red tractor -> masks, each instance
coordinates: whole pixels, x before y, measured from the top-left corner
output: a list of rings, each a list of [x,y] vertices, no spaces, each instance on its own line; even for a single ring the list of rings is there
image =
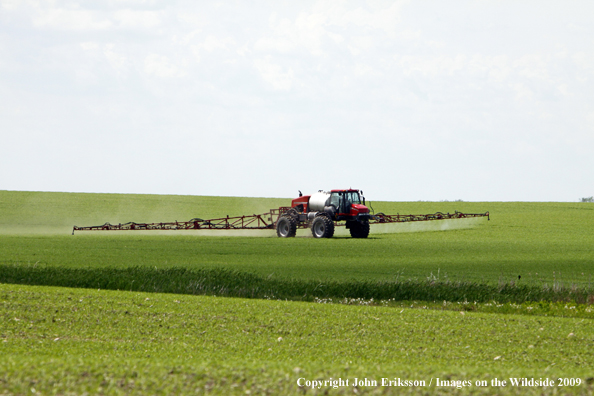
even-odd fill
[[[331,238],[334,234],[335,222],[346,221],[345,225],[353,238],[367,238],[370,230],[369,221],[372,217],[369,210],[365,205],[365,199],[359,190],[351,189],[344,190],[333,190],[329,192],[320,191],[311,195],[302,195],[292,200],[291,209],[282,214],[278,219],[276,225],[276,232],[279,237],[295,237],[297,228],[310,228],[314,237],[319,238]]]

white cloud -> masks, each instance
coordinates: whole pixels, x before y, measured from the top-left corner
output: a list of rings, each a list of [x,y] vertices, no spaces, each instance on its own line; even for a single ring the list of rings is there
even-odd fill
[[[297,50],[304,50],[314,56],[324,56],[327,52],[325,48],[328,42],[338,46],[345,45],[353,55],[358,55],[376,45],[378,37],[371,35],[381,33],[393,38],[397,36],[401,10],[403,2],[392,3],[387,7],[380,7],[367,9],[360,7],[353,9],[349,8],[345,3],[338,2],[318,1],[309,10],[300,12],[294,19],[277,17],[276,13],[272,14],[269,20],[270,34],[257,40],[254,49],[261,51],[277,51],[283,53]],[[418,34],[407,30],[401,36],[407,39],[416,38]],[[349,32],[348,36],[342,33]]]
[[[184,11],[176,14],[176,18],[183,23],[191,27],[191,29],[196,29],[196,26],[204,25],[207,15],[204,13],[194,13],[189,10],[182,10]]]
[[[34,27],[41,28],[46,28],[60,30],[93,31],[98,30],[102,31],[113,28],[136,29],[155,29],[161,25],[161,11],[131,9],[127,8],[110,10],[110,7],[104,9],[91,7],[86,9],[80,5],[76,4],[60,2],[2,2],[3,8],[13,11],[20,11],[29,17]]]
[[[546,55],[533,54],[529,54],[521,57],[514,62],[514,66],[520,75],[533,79],[537,79],[545,81],[549,81],[551,79],[548,71],[548,66],[550,63],[550,57]]]
[[[408,2],[402,1],[397,1],[386,7],[377,7],[374,9],[367,9],[360,7],[355,9],[335,8],[328,9],[330,24],[343,27],[347,27],[351,25],[361,28],[381,30],[393,39],[399,30],[398,24],[400,20],[401,8]]]
[[[594,70],[594,52],[579,51],[572,56],[574,63],[582,69],[591,71]]]
[[[544,87],[549,85],[554,86],[556,81],[552,76],[549,70],[552,66],[552,58],[535,54],[527,54],[515,59],[510,59],[508,55],[500,55],[492,56],[476,53],[474,54],[440,55],[429,56],[401,55],[394,55],[394,62],[400,66],[402,73],[407,76],[419,75],[432,78],[453,76],[458,75],[461,79],[461,84],[480,77],[479,81],[496,86],[506,83],[513,84],[519,98],[533,97],[531,91],[526,86],[526,82],[536,80]],[[566,92],[568,85],[563,83],[556,84],[562,92]],[[516,82],[524,81],[520,84]]]
[[[474,59],[469,62],[465,54],[461,54],[453,56],[446,56],[442,55],[430,57],[426,56],[421,56],[403,55],[405,56],[394,55],[395,62],[401,67],[402,72],[406,75],[410,75],[419,73],[425,76],[452,75],[455,72],[465,69],[475,71],[482,66],[482,62],[478,61]]]
[[[264,52],[272,52],[274,51],[282,53],[288,53],[294,50],[295,48],[294,42],[285,37],[280,37],[272,36],[268,37],[261,38],[256,41],[254,45],[254,50]]]
[[[356,36],[351,39],[348,48],[352,55],[358,56],[365,52],[371,48],[376,44],[376,40],[371,36]]]
[[[40,9],[32,19],[33,25],[39,28],[49,28],[61,30],[105,30],[113,26],[113,23],[102,13],[96,11],[72,9]]]
[[[300,46],[307,49],[312,55],[321,55],[324,53],[322,49],[322,39],[327,33],[324,27],[327,20],[326,15],[317,13],[308,14],[306,13],[301,13],[294,22],[294,30],[288,33],[293,36],[294,41]]]
[[[345,40],[343,36],[342,35],[330,32],[327,32],[328,37],[333,40],[336,44],[340,44],[344,42]]]
[[[566,84],[560,84],[557,86],[557,90],[564,96],[567,96],[572,94],[569,92],[568,85]]]
[[[186,46],[193,42],[197,40],[202,31],[202,29],[194,29],[189,32],[190,33],[186,33],[184,32],[179,38],[177,35],[173,37],[174,41],[178,44],[184,46]]]
[[[144,60],[144,70],[148,75],[152,75],[163,78],[184,77],[186,74],[182,69],[170,61],[168,57],[162,55],[154,54],[149,54]]]
[[[78,83],[84,86],[94,85],[98,83],[99,79],[95,73],[87,69],[78,69],[76,70],[75,71],[75,76],[77,83]]]
[[[228,38],[220,38],[213,35],[208,35],[203,42],[199,47],[205,50],[210,52],[214,51],[218,49],[229,50],[228,46],[233,44],[236,42],[232,38],[226,37]]]
[[[486,58],[487,62],[490,67],[488,70],[490,80],[497,83],[501,83],[509,77],[513,70],[509,63],[508,57],[505,55],[495,56]]]
[[[589,130],[594,132],[594,111],[589,111],[587,114],[586,119],[588,124],[587,127]],[[590,140],[594,141],[594,135],[590,135]]]
[[[121,27],[134,29],[139,28],[145,29],[150,28],[155,28],[161,25],[161,21],[160,12],[155,11],[125,9],[123,10],[114,11],[114,19],[118,22]]]
[[[255,59],[253,63],[263,79],[268,83],[276,90],[282,90],[287,91],[291,89],[294,79],[294,74],[292,69],[285,71],[283,69],[280,65],[272,63],[270,56],[262,59]]]
[[[128,71],[129,63],[128,58],[120,53],[114,52],[115,44],[106,44],[103,50],[103,53],[107,59],[112,68],[118,72],[121,73]]]
[[[517,83],[512,85],[513,89],[514,89],[516,94],[515,97],[516,101],[520,102],[525,101],[531,101],[534,97],[534,92],[527,87],[524,83]]]
[[[354,68],[353,69],[354,74],[358,76],[362,76],[372,74],[376,74],[375,69],[371,66],[367,64],[356,64]]]
[[[0,2],[0,6],[5,9],[11,11],[17,9],[19,5],[22,2],[19,0],[1,0]]]
[[[95,42],[83,42],[81,43],[80,44],[81,48],[86,51],[91,51],[96,50],[99,48],[99,44]]]
[[[218,37],[214,35],[208,35],[201,41],[197,40],[200,30],[196,30],[182,40],[182,45],[188,45],[187,43],[198,41],[198,43],[189,45],[188,48],[193,55],[196,62],[200,62],[204,52],[211,53],[218,51],[232,51],[236,45],[235,40],[231,37]],[[225,59],[226,63],[234,60]],[[233,52],[237,53],[237,49]]]

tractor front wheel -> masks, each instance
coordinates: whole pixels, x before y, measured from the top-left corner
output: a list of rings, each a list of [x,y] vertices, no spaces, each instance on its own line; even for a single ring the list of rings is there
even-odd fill
[[[328,216],[322,215],[323,216],[318,216],[314,218],[311,228],[313,236],[316,238],[331,238],[334,233],[334,223]]]
[[[356,238],[367,238],[369,234],[370,230],[370,226],[368,221],[358,222],[360,221],[352,221],[349,228],[351,236],[351,237]]]

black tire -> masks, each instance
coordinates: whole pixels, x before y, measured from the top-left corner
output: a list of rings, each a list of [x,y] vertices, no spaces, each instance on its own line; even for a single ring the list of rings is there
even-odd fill
[[[351,237],[356,238],[367,238],[369,234],[370,230],[370,226],[368,221],[359,222],[357,221],[353,221],[350,225],[349,231],[350,230]]]
[[[331,238],[334,233],[334,222],[327,216],[323,215],[315,217],[313,221],[311,226],[312,234],[315,238]]]
[[[292,237],[296,236],[297,225],[297,221],[292,217],[283,215],[278,220],[276,224],[276,228],[277,236],[285,238]]]

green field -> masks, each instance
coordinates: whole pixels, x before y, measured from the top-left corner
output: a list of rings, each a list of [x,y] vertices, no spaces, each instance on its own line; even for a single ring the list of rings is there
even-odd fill
[[[591,280],[594,270],[594,203],[371,202],[377,213],[491,212],[491,220],[471,229],[400,234],[373,234],[367,239],[259,238],[95,233],[70,235],[72,225],[95,225],[107,222],[154,222],[258,213],[289,204],[289,199],[14,192],[0,192],[0,355],[0,394],[202,394],[295,394],[356,393],[352,387],[309,389],[297,387],[297,380],[355,379],[425,380],[430,386],[409,388],[362,386],[355,391],[370,394],[504,393],[511,394],[592,394],[593,308],[580,302],[593,303]],[[490,381],[513,377],[579,379],[580,386],[552,387],[493,387]],[[435,387],[435,380],[472,380],[472,387]],[[260,299],[227,298],[187,294],[252,296]],[[320,302],[343,301],[337,304],[274,300],[280,297]],[[585,301],[571,302],[572,293],[580,290]],[[369,299],[371,294],[389,297],[382,301]],[[400,298],[419,292],[426,298]],[[476,386],[476,380],[489,382],[487,387]],[[464,299],[477,294],[478,303]],[[516,296],[504,303],[508,292]],[[74,289],[48,286],[79,286]]]
[[[594,258],[594,205],[587,203],[413,202],[372,202],[375,211],[395,214],[447,212],[459,211],[473,213],[489,211],[492,219],[474,229],[398,234],[372,234],[369,239],[334,238],[329,240],[232,237],[213,238],[179,235],[113,235],[108,232],[70,235],[73,225],[93,225],[110,223],[171,221],[257,213],[289,203],[290,199],[276,199],[95,194],[0,192],[0,251],[3,263],[28,263],[80,267],[147,265],[152,267],[227,268],[260,274],[319,280],[356,279],[389,280],[399,277],[424,279],[431,277],[461,281],[492,283],[515,281],[536,284],[557,282],[566,285],[590,285]]]
[[[362,394],[398,394],[406,392],[442,394],[458,390],[448,386],[436,387],[436,378],[458,381],[471,380],[473,385],[464,388],[464,393],[559,394],[592,392],[591,377],[594,367],[594,329],[589,321],[555,317],[471,313],[364,306],[353,306],[107,291],[0,285],[0,298],[2,317],[0,351],[4,357],[0,362],[0,389],[15,394],[83,394],[203,394],[300,394],[297,380],[315,380],[367,378],[381,382],[381,378],[426,381],[424,386],[400,388],[361,386],[357,391]],[[541,388],[494,387],[489,384],[494,378],[507,379],[511,377],[550,378],[557,384],[560,378],[580,378],[581,386]],[[323,386],[306,394],[325,394],[331,387]],[[352,387],[333,391],[342,394],[353,394]],[[487,381],[487,387],[475,386],[477,380]]]

